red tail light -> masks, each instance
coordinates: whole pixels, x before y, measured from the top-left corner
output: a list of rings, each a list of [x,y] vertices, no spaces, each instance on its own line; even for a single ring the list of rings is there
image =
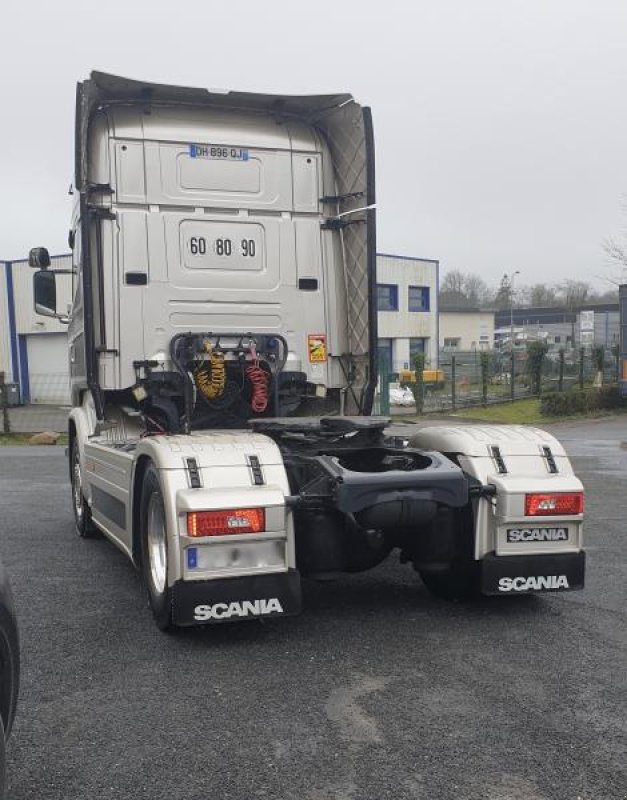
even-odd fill
[[[189,537],[198,537],[232,535],[248,533],[258,533],[265,530],[265,508],[251,508],[249,509],[238,509],[211,511],[202,511],[187,513],[187,529]]]
[[[549,516],[572,515],[582,514],[584,509],[584,496],[582,492],[576,492],[572,493],[536,494],[527,494],[525,497],[525,516]]]

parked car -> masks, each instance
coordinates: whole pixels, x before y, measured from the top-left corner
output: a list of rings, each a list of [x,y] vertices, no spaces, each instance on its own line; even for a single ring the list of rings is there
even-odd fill
[[[19,687],[20,665],[20,658],[17,622],[13,597],[7,576],[2,564],[0,564],[0,800],[4,800],[6,796],[6,757],[5,752],[6,742],[10,734],[15,714]]]

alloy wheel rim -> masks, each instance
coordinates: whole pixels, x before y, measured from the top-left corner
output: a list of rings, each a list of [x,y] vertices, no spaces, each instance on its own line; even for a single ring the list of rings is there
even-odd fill
[[[165,591],[167,567],[166,532],[163,508],[159,495],[155,492],[151,496],[149,503],[147,518],[147,546],[151,581],[156,592],[161,594]]]
[[[79,459],[77,456],[74,461],[73,478],[73,488],[74,508],[77,519],[80,523],[82,521],[83,513],[82,482],[80,463]]]

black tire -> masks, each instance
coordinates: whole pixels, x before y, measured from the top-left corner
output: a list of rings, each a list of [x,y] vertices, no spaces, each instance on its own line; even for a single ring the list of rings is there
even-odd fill
[[[19,690],[20,666],[20,656],[18,630],[12,594],[4,571],[0,565],[0,724],[0,800],[6,800],[6,741],[10,734],[16,710]]]
[[[168,585],[168,572],[167,567],[168,557],[167,526],[164,502],[157,469],[150,463],[144,475],[142,487],[140,514],[141,560],[142,574],[153,616],[159,629],[165,631],[172,627],[172,602],[171,591]]]
[[[2,721],[4,736],[9,737],[16,711],[19,690],[20,672],[20,653],[17,626],[13,610],[2,605],[0,609],[0,719]]]
[[[478,565],[475,561],[454,563],[444,570],[435,572],[423,570],[419,572],[421,579],[431,594],[440,599],[451,601],[465,601],[477,598],[480,594],[480,579]]]
[[[437,559],[440,563],[437,569],[435,564],[429,569],[426,564],[419,564],[417,569],[424,584],[433,595],[446,601],[461,601],[470,600],[480,595],[480,567],[478,562],[474,560],[474,518],[476,510],[470,502],[465,508],[457,510],[442,510],[436,521],[436,530],[448,532],[445,549]]]
[[[5,734],[1,718],[0,719],[0,800],[5,800],[6,796],[6,745]]]
[[[77,440],[73,437],[70,456],[70,470],[72,494],[72,504],[76,528],[78,535],[82,538],[89,538],[98,534],[98,530],[92,520],[91,511],[82,491],[82,467],[80,461],[80,454]]]

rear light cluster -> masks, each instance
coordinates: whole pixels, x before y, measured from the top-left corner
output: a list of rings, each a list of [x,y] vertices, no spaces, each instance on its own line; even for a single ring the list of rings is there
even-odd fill
[[[187,532],[190,537],[200,537],[232,535],[261,532],[265,530],[265,508],[250,508],[248,509],[238,509],[191,512],[187,514]]]
[[[549,516],[572,515],[582,514],[584,509],[584,496],[583,492],[575,492],[571,493],[535,494],[527,494],[525,497],[525,516]]]

